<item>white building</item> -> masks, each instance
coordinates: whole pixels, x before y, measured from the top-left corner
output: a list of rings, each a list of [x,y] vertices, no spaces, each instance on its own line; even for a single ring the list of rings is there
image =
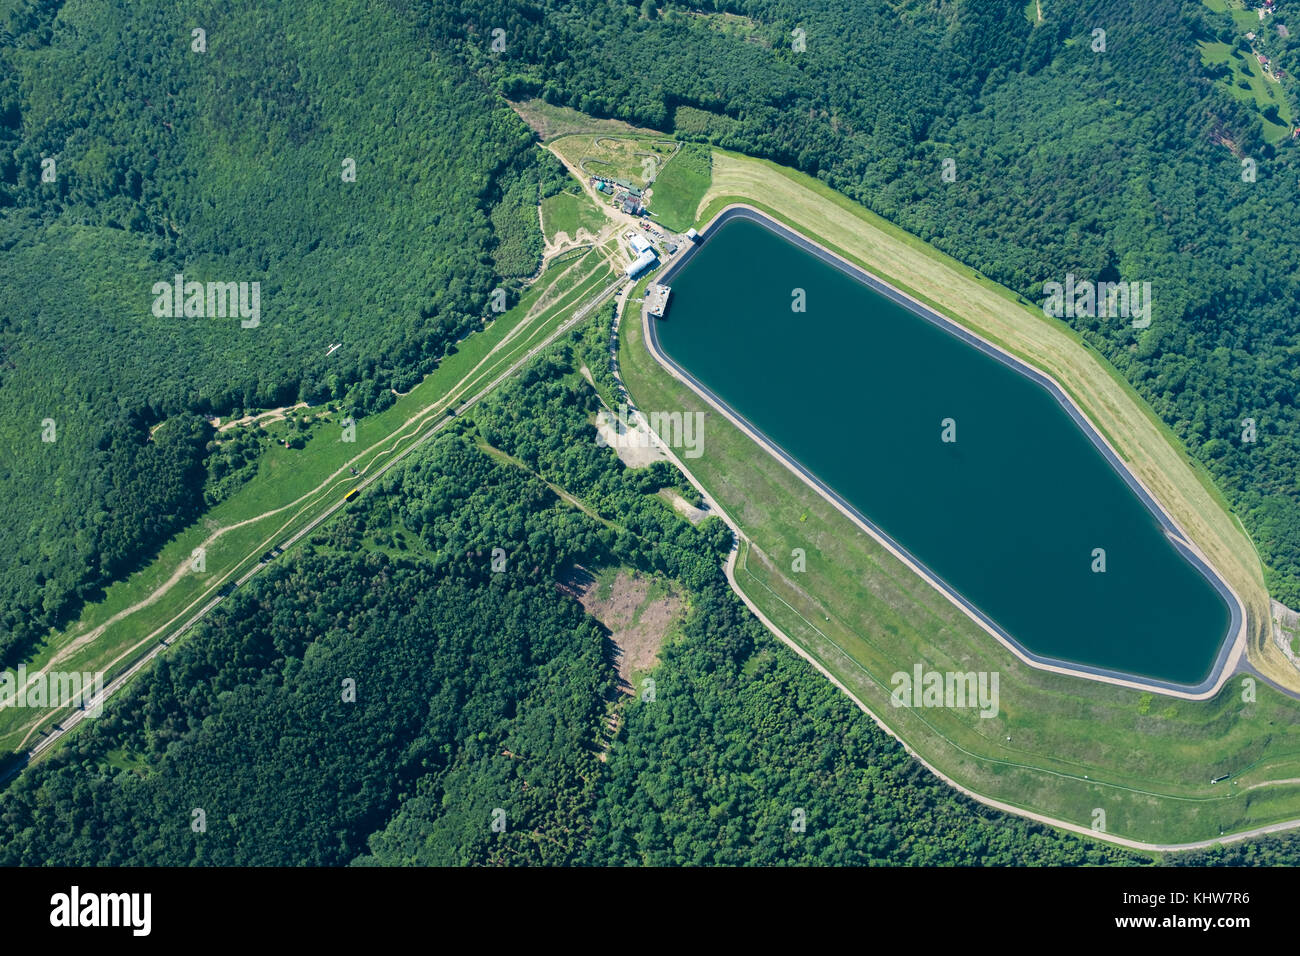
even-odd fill
[[[628,278],[634,278],[655,262],[656,257],[653,250],[647,250],[639,255],[626,269],[625,273]]]
[[[633,233],[627,243],[635,256],[640,256],[652,250],[651,243],[642,235]]]

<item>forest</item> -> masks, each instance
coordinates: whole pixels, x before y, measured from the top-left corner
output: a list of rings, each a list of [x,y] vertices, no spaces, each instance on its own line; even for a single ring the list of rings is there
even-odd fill
[[[1275,597],[1300,604],[1300,510],[1295,301],[1300,249],[1285,223],[1296,181],[1294,146],[1267,143],[1259,117],[1200,62],[1199,42],[1224,36],[1227,21],[1194,0],[1053,0],[1035,23],[1021,2],[883,3],[440,0],[283,3],[233,11],[208,1],[190,6],[17,0],[0,32],[0,481],[0,664],[9,664],[252,473],[258,448],[245,437],[214,450],[210,418],[295,402],[336,402],[358,416],[386,407],[483,320],[492,288],[516,296],[541,259],[536,202],[562,189],[563,175],[501,98],[536,97],[800,168],[1032,300],[1066,273],[1153,283],[1156,313],[1149,329],[1074,319],[1080,334],[1130,380],[1222,487],[1261,550]],[[655,494],[682,481],[667,465],[629,472],[591,434],[599,399],[575,369],[584,360],[608,397],[606,309],[554,356],[534,365],[232,597],[52,755],[0,791],[0,864],[399,864],[621,863],[1148,864],[1154,860],[996,812],[949,790],[746,613],[719,569],[732,535],[716,518],[692,526]],[[559,588],[577,563],[668,576],[688,597],[681,638],[662,649],[656,700],[620,699],[602,628]],[[261,282],[262,324],[152,316],[150,286],[181,272],[198,280]],[[1300,843],[1283,836],[1167,859],[1171,863],[1294,863]],[[598,742],[611,709],[623,717],[605,760]],[[1258,421],[1258,442],[1242,441],[1242,419]],[[1108,30],[1104,54],[1090,48],[1097,27]],[[1243,179],[1243,158],[1258,160],[1258,178]]]
[[[338,400],[356,417],[385,408],[484,318],[491,290],[505,287],[511,302],[540,264],[542,239],[535,225],[538,196],[563,184],[558,163],[543,164],[522,121],[448,53],[427,48],[412,17],[382,1],[329,5],[289,2],[236,12],[219,3],[199,3],[178,19],[173,4],[18,0],[0,34],[0,478],[7,494],[0,515],[0,666],[18,662],[50,627],[65,623],[106,585],[147,562],[159,546],[237,484],[225,475],[255,469],[255,457],[213,464],[203,419],[293,403]],[[180,272],[195,281],[261,282],[262,320],[255,330],[218,318],[161,318],[151,314],[151,286]]]
[[[642,6],[591,0],[570,4],[433,0],[402,9],[374,0],[301,15],[295,2],[235,18],[210,5],[193,11],[211,44],[201,54],[161,5],[60,4],[22,0],[0,38],[0,429],[0,474],[9,490],[0,578],[0,662],[12,662],[123,568],[102,555],[106,532],[136,564],[204,507],[205,491],[183,477],[206,470],[206,449],[173,467],[148,519],[128,504],[152,492],[114,489],[150,467],[106,479],[103,450],[171,416],[224,414],[295,401],[344,400],[357,415],[382,408],[424,373],[483,315],[489,291],[533,274],[540,251],[535,202],[559,189],[563,177],[497,95],[533,96],[784,162],[808,172],[1032,300],[1066,273],[1152,282],[1156,316],[1147,330],[1100,319],[1069,320],[1132,383],[1217,481],[1260,549],[1275,597],[1300,604],[1300,551],[1294,301],[1300,254],[1284,218],[1296,176],[1294,147],[1265,142],[1258,114],[1223,91],[1197,45],[1233,35],[1227,17],[1193,1],[1053,3],[1035,24],[1018,4],[794,4],[781,0]],[[265,282],[267,321],[251,332],[221,322],[156,319],[147,310],[151,282],[187,269],[195,278]],[[1113,23],[1103,55],[1087,43],[1094,23]],[[336,39],[353,51],[340,65],[327,51]],[[41,442],[43,421],[57,423],[58,442]],[[1244,182],[1241,159],[1256,160],[1258,176]],[[487,42],[496,27],[508,38],[500,53]],[[954,182],[939,176],[944,159],[954,160]]]

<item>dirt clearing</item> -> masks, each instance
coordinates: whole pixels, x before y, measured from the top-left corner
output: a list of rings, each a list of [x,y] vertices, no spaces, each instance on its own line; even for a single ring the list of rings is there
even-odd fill
[[[637,417],[627,422],[626,432],[617,417],[607,413],[597,416],[595,423],[599,442],[614,449],[627,468],[639,468],[648,466],[659,460],[667,460],[667,455],[656,443],[644,421]]]
[[[571,593],[576,593],[585,610],[609,629],[613,660],[618,672],[620,690],[630,695],[636,692],[632,682],[657,664],[659,649],[667,632],[680,616],[685,602],[673,585],[661,579],[622,569],[616,575],[606,572],[597,579],[584,569],[577,568]]]

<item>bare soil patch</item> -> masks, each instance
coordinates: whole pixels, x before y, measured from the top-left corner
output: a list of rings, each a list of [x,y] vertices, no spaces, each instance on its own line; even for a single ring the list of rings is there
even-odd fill
[[[606,445],[614,448],[620,459],[628,468],[639,468],[648,466],[659,460],[667,460],[667,456],[651,437],[648,429],[643,421],[629,422],[627,433],[620,433],[620,424],[617,420],[598,416],[595,424],[600,440]]]
[[[561,136],[581,132],[609,132],[619,134],[632,133],[662,135],[656,131],[631,125],[623,121],[591,117],[572,108],[552,105],[539,98],[522,101],[507,101],[511,108],[545,141]]]
[[[710,514],[708,510],[696,507],[689,502],[678,493],[669,489],[664,489],[659,493],[670,501],[675,509],[693,524],[698,524]]]
[[[579,567],[561,589],[579,598],[585,610],[608,629],[613,660],[618,672],[620,690],[629,695],[634,693],[632,677],[652,668],[657,662],[659,649],[669,628],[681,613],[685,602],[671,585],[633,571],[621,570],[610,585],[603,587],[586,569]]]

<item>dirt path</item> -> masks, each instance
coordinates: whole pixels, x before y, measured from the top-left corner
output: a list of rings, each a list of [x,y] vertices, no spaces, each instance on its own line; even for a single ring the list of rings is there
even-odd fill
[[[612,228],[608,225],[594,236],[588,229],[581,227],[577,228],[573,237],[564,231],[557,231],[552,239],[544,239],[543,262],[545,263],[562,253],[584,246],[597,244],[608,238]]]
[[[602,200],[603,194],[597,193],[590,183],[590,177],[575,165],[571,163],[552,146],[546,148],[561,161],[572,175],[577,179],[581,187],[604,214],[616,224],[621,232],[623,227],[632,226],[638,228],[642,221],[639,217],[633,216],[611,206]]]
[[[236,420],[232,420],[218,426],[216,431],[221,432],[229,430],[239,426],[247,425],[262,421],[276,421],[283,420],[290,411],[310,407],[306,402],[300,402],[294,405],[282,407],[265,411],[254,415],[248,415]]]

